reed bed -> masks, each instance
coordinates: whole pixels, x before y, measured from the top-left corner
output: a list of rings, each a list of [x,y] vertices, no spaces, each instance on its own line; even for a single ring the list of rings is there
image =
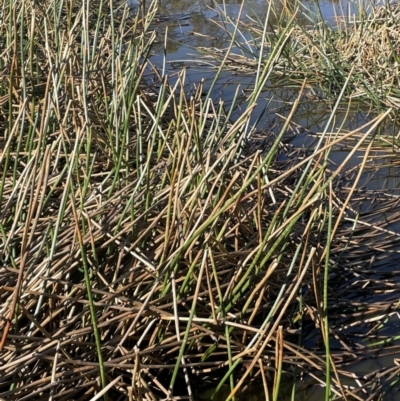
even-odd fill
[[[337,16],[335,21],[325,21],[318,5],[313,9],[299,1],[293,5],[286,2],[271,3],[265,20],[252,16],[245,20],[244,16],[239,16],[241,36],[237,36],[237,46],[242,49],[241,54],[228,54],[226,66],[233,71],[242,73],[255,74],[260,64],[260,59],[268,58],[278,39],[284,34],[286,39],[271,75],[272,82],[282,85],[301,85],[302,79],[307,79],[308,84],[318,96],[330,100],[339,94],[341,89],[350,75],[350,81],[346,93],[347,98],[370,104],[380,110],[392,106],[396,111],[400,105],[400,69],[400,3],[390,3],[386,1],[360,3],[352,1],[346,6],[354,10],[354,14]],[[221,8],[220,13],[222,22],[221,26],[229,34],[235,22],[225,14]],[[227,51],[220,49],[204,49],[211,59],[217,60],[217,65]]]
[[[185,92],[185,70],[173,86],[163,75],[152,87],[144,80],[148,57],[156,33],[149,28],[158,8],[154,2],[145,15],[130,16],[129,10],[110,3],[55,1],[36,2],[4,1],[0,19],[1,45],[0,119],[1,133],[0,233],[1,287],[0,397],[9,400],[152,400],[201,398],[205,382],[213,387],[210,400],[227,390],[223,399],[238,399],[251,386],[260,386],[266,400],[293,399],[315,386],[323,388],[327,399],[376,400],[396,384],[399,369],[395,359],[385,370],[366,376],[351,371],[353,362],[374,357],[384,344],[392,344],[391,355],[397,352],[397,337],[385,332],[398,307],[395,288],[398,283],[397,256],[399,205],[397,193],[369,188],[364,177],[382,167],[371,164],[373,138],[392,110],[372,118],[365,126],[347,133],[330,129],[338,103],[326,128],[318,134],[313,150],[295,149],[285,144],[285,138],[296,133],[291,120],[304,96],[304,84],[288,115],[272,130],[256,131],[251,123],[252,112],[274,63],[262,71],[242,115],[232,122],[235,101],[228,107],[212,98],[212,88],[205,94],[201,81],[189,97]],[[329,154],[345,145],[352,149],[344,160],[335,166]],[[357,151],[361,156],[356,169],[346,167]],[[272,53],[278,56],[281,40]]]

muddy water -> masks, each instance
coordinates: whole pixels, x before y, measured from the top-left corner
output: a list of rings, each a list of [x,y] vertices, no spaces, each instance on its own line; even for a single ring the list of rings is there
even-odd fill
[[[151,60],[160,68],[166,66],[166,72],[173,80],[176,73],[186,67],[188,87],[199,82],[200,78],[205,78],[206,86],[214,78],[215,70],[209,66],[197,49],[213,47],[220,49],[227,47],[228,42],[219,25],[221,21],[215,5],[204,0],[161,0],[159,26],[160,39]],[[398,314],[392,314],[380,332],[380,338],[396,340],[389,342],[392,347],[386,352],[347,366],[346,370],[362,377],[373,374],[379,377],[379,372],[393,366],[396,358],[400,358],[400,341],[396,338],[400,333],[400,320]],[[400,169],[391,161],[381,157],[381,153],[372,151],[371,155],[377,168],[371,168],[362,176],[358,186],[364,192],[370,194],[375,190],[386,190],[395,197],[400,197]],[[301,134],[294,137],[291,145],[304,147],[312,149],[317,139],[315,133],[322,132],[329,118],[330,110],[327,106],[304,102],[292,120],[300,129]],[[270,116],[275,114],[287,115],[291,104],[296,95],[296,90],[267,88],[263,95],[265,102],[261,99],[259,108],[255,113],[262,111],[265,104],[269,104],[269,114],[260,124],[273,125]],[[288,394],[282,394],[280,401],[297,400],[319,401],[324,399],[325,391],[316,381],[310,379],[294,384],[290,379],[282,385],[288,388]],[[228,105],[238,84],[244,89],[252,83],[252,76],[226,72],[222,74],[214,93],[216,99],[221,97]],[[319,7],[325,19],[333,23],[340,16],[355,14],[351,4],[344,0],[339,2],[327,1],[320,1],[318,5],[313,2],[305,2],[310,11],[308,17],[312,19],[312,14]],[[363,125],[368,119],[368,112],[362,109],[355,109],[351,114],[351,118],[340,120],[340,113],[335,125],[345,131],[353,130]],[[267,7],[265,0],[248,0],[242,12],[243,18],[265,18]],[[384,385],[393,387],[385,390],[383,401],[396,401],[400,399],[399,385],[395,376],[390,383]],[[238,16],[241,0],[229,0],[219,6],[234,19]],[[395,270],[399,270],[400,259],[396,250],[390,255],[390,261],[376,262],[385,264],[389,276]],[[264,400],[263,389],[253,385],[244,396],[245,400],[259,401]],[[351,149],[339,149],[331,154],[332,165],[339,163],[347,157]],[[209,400],[214,389],[211,385],[197,390],[197,399],[201,401]],[[318,331],[305,340],[305,346],[314,349],[321,341]],[[389,124],[384,128],[386,135],[396,138],[400,131],[396,124]],[[399,298],[400,292],[395,292],[378,299],[369,299],[368,302],[379,302],[388,297],[393,302]],[[362,154],[356,152],[347,164],[349,168],[357,166]],[[358,341],[357,333],[365,330],[362,323],[347,322],[355,327],[354,342]],[[230,390],[224,388],[215,399],[223,401]],[[373,278],[383,280],[388,279],[383,266],[382,273]],[[369,202],[360,200],[359,209],[371,207]],[[306,25],[311,22],[305,15],[298,15]],[[390,230],[400,233],[399,224],[394,224]],[[167,33],[168,41],[164,50],[163,33]],[[350,186],[355,173],[345,183]],[[137,5],[134,0],[129,0],[134,9]],[[360,346],[369,346],[372,344],[360,344]],[[344,109],[343,116],[348,112]],[[388,167],[381,168],[382,164]]]

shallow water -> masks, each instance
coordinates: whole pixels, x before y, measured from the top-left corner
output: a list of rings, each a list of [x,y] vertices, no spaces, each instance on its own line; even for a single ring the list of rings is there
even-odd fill
[[[218,13],[208,1],[169,0],[161,3],[159,13],[162,17],[159,22],[158,31],[162,34],[166,32],[169,39],[164,53],[162,36],[151,60],[160,68],[166,63],[166,72],[173,81],[175,73],[185,67],[187,72],[187,83],[188,87],[199,82],[200,78],[205,78],[205,90],[214,77],[216,71],[205,62],[196,47],[215,47],[221,49],[229,45],[219,26],[220,20]],[[394,197],[400,197],[400,173],[398,165],[393,163],[393,156],[382,157],[382,152],[373,150],[369,156],[374,160],[369,169],[362,176],[358,184],[360,195],[358,211],[370,210],[379,207],[379,203],[372,200],[374,191],[383,189]],[[330,114],[330,107],[312,102],[303,102],[292,120],[300,129],[290,142],[295,147],[313,148],[318,136],[324,129]],[[276,114],[287,115],[298,90],[266,88],[255,114],[261,113],[268,102],[270,109],[259,125],[273,126]],[[354,373],[361,377],[394,366],[394,359],[400,357],[400,347],[395,348],[385,354],[346,365],[346,370]],[[400,283],[400,273],[393,279],[393,273],[399,273],[400,255],[397,250],[391,250],[384,261],[376,260],[371,265],[371,279]],[[239,83],[244,89],[253,82],[251,76],[223,72],[214,93],[215,99],[222,98],[228,105]],[[319,6],[325,19],[333,24],[337,17],[354,15],[355,11],[350,2],[320,1]],[[369,111],[356,107],[344,121],[345,109],[341,120],[339,112],[332,131],[339,126],[344,133],[353,130],[363,125],[369,118]],[[315,401],[324,399],[325,391],[316,381],[308,379],[296,384],[295,400]],[[380,338],[390,339],[400,334],[400,317],[394,313],[389,315],[380,332]],[[243,16],[265,18],[267,7],[265,0],[250,0],[243,9]],[[370,300],[367,291],[364,299],[360,298],[360,302],[378,303],[384,301],[398,302],[399,296],[395,286],[392,291]],[[218,6],[224,8],[232,18],[237,18],[240,7],[241,0],[230,0]],[[358,343],[359,334],[367,329],[364,324],[351,321],[347,323],[354,328],[345,334],[351,336],[354,342]],[[352,148],[332,151],[330,161],[332,166],[344,161]],[[255,401],[264,400],[263,389],[253,386],[242,399]],[[315,331],[304,339],[304,345],[314,350],[321,342],[320,333]],[[400,399],[398,393],[400,386],[393,377],[393,388],[385,393],[384,401],[394,401]],[[197,400],[202,401],[209,400],[214,390],[212,386],[197,390]],[[383,128],[386,134],[396,138],[400,131],[396,124],[390,123]],[[356,152],[348,162],[349,169],[358,167],[362,152]],[[356,280],[343,284],[343,299],[350,298],[349,290]],[[291,400],[292,381],[287,380],[288,394],[282,396],[281,401]],[[355,169],[348,178],[344,177],[343,185],[351,185],[357,172]],[[215,400],[224,400],[229,390],[224,389]],[[400,225],[396,223],[388,227],[394,232],[400,233]],[[310,10],[309,18],[316,7],[314,2],[306,2]],[[390,211],[386,211],[376,217],[390,219]],[[390,346],[400,346],[400,340],[390,341]],[[298,15],[306,25],[309,21],[305,16]],[[132,0],[131,6],[135,7],[136,3]],[[372,338],[371,343],[380,339]],[[366,347],[371,344],[359,344]],[[336,323],[332,320],[333,328]],[[336,346],[333,339],[332,346]],[[348,384],[354,385],[354,381]]]

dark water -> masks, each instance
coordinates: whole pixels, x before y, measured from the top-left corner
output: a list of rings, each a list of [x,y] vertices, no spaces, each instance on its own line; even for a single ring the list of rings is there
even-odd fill
[[[217,8],[223,8],[228,15],[235,19],[239,13],[241,1],[230,0],[221,5],[205,1],[171,0],[165,1],[161,0],[159,10],[160,17],[158,22],[159,40],[152,57],[152,62],[160,68],[165,65],[165,73],[170,75],[172,82],[177,71],[186,68],[188,88],[199,82],[200,78],[205,79],[205,90],[215,76],[215,70],[197,49],[213,47],[219,49],[227,48],[229,42],[220,27],[221,20]],[[400,199],[400,170],[392,160],[398,155],[383,157],[382,152],[373,150],[370,155],[373,160],[357,186],[368,194],[376,190],[384,190]],[[312,149],[318,139],[318,134],[324,130],[332,109],[327,105],[311,102],[303,102],[292,120],[295,126],[300,127],[299,134],[294,137],[291,144],[296,147],[303,147]],[[277,113],[286,116],[290,110],[292,102],[297,94],[297,89],[283,88],[276,89],[272,85],[262,93],[256,113],[261,113],[268,103],[268,111],[260,122],[261,126],[272,126]],[[333,24],[341,15],[348,18],[356,12],[353,2],[343,1],[334,1],[304,2],[309,11],[308,16],[299,14],[298,18],[306,25],[311,23],[314,14],[319,8],[326,20]],[[399,347],[392,350],[347,366],[346,370],[362,377],[393,365],[394,358],[400,358]],[[253,76],[246,74],[223,72],[214,91],[215,99],[222,98],[228,105],[238,85],[245,89],[253,83]],[[287,382],[288,394],[283,394],[279,401],[296,400],[316,401],[324,399],[325,391],[315,380],[308,379],[296,384],[296,393],[292,399],[292,381]],[[356,105],[349,115],[345,109],[342,115],[338,112],[331,131],[338,127],[346,133],[365,124],[370,117],[370,111]],[[242,12],[242,18],[265,18],[268,6],[265,0],[248,0]],[[385,338],[400,336],[400,320],[398,314],[392,313],[380,334]],[[400,266],[400,253],[393,249],[391,255],[386,261],[376,263],[387,264],[388,274]],[[332,166],[345,160],[352,150],[350,144],[348,149],[342,148],[331,152]],[[263,388],[252,387],[245,394],[244,399],[255,401],[265,400]],[[396,140],[400,132],[399,126],[389,121],[383,128],[386,137]],[[197,398],[202,401],[209,400],[214,388],[205,386],[197,391]],[[384,401],[399,401],[398,384],[394,384],[393,389],[385,393]],[[355,168],[359,165],[363,152],[356,152],[348,162],[349,169]],[[315,338],[310,337],[306,342],[311,348],[320,340],[315,332]],[[359,210],[370,207],[370,201],[364,201],[360,196]],[[224,400],[230,391],[224,388],[215,400]],[[400,228],[397,223],[389,227],[394,233],[400,233]],[[383,301],[384,296],[380,299],[369,299],[371,303]],[[164,33],[168,37],[166,50],[164,46]],[[373,278],[385,280],[384,266],[382,276]],[[356,170],[347,181],[350,186]],[[398,340],[391,343],[391,346],[400,345]],[[384,212],[377,218],[388,218]],[[397,298],[392,292],[389,296],[391,300]],[[133,8],[137,6],[134,0],[130,0]],[[387,155],[389,155],[391,146],[389,142]],[[359,324],[356,331],[364,329]],[[349,380],[349,385],[354,385],[354,381]]]

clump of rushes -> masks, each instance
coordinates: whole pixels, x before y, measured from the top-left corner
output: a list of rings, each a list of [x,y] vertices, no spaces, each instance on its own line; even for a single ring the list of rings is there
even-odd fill
[[[318,7],[313,10],[300,2],[290,8],[286,2],[271,4],[268,17],[264,20],[249,19],[241,24],[241,40],[238,45],[242,50],[242,54],[229,56],[226,67],[246,73],[254,74],[259,65],[257,61],[262,53],[265,59],[285,29],[286,31],[286,43],[271,75],[275,83],[282,85],[301,85],[302,80],[306,78],[310,88],[327,98],[331,98],[337,96],[349,75],[351,76],[346,92],[346,99],[354,99],[371,105],[381,110],[387,107],[400,108],[400,3],[389,4],[385,1],[379,2],[373,7],[369,2],[353,2],[347,7],[357,10],[355,14],[328,21],[324,19]],[[219,60],[223,52],[211,48],[204,51],[211,54],[211,58]],[[227,19],[221,8],[222,19]],[[292,28],[287,31],[288,23]],[[242,40],[247,37],[247,42]]]
[[[349,363],[373,356],[381,345],[397,338],[380,336],[371,351],[366,340],[385,327],[397,306],[391,292],[396,283],[397,270],[383,269],[377,264],[398,239],[391,226],[399,219],[397,198],[383,191],[360,190],[358,183],[369,170],[372,139],[390,109],[354,132],[336,132],[330,128],[351,76],[346,80],[327,126],[319,135],[312,151],[290,150],[282,142],[292,127],[291,120],[303,98],[304,84],[277,134],[255,131],[250,124],[251,113],[286,44],[286,31],[278,39],[267,62],[261,65],[246,110],[233,122],[234,98],[229,108],[212,99],[212,89],[204,96],[201,82],[191,97],[185,95],[185,71],[172,87],[164,78],[150,91],[143,78],[154,35],[150,28],[157,5],[149,4],[147,14],[130,17],[128,10],[112,3],[4,0],[0,22],[2,80],[0,84],[1,168],[0,197],[1,319],[0,397],[10,400],[127,400],[195,399],[206,379],[213,387],[211,398],[227,389],[225,399],[234,399],[251,383],[259,383],[266,399],[275,400],[323,385],[327,399],[375,399],[396,384],[399,368],[394,365],[364,381],[346,368]],[[336,166],[328,160],[331,151],[349,145],[349,156]],[[363,338],[352,335],[367,322],[378,322]],[[383,296],[380,304],[359,301],[364,294]],[[356,151],[361,158],[356,170],[345,170]],[[355,176],[343,186],[344,173]]]

